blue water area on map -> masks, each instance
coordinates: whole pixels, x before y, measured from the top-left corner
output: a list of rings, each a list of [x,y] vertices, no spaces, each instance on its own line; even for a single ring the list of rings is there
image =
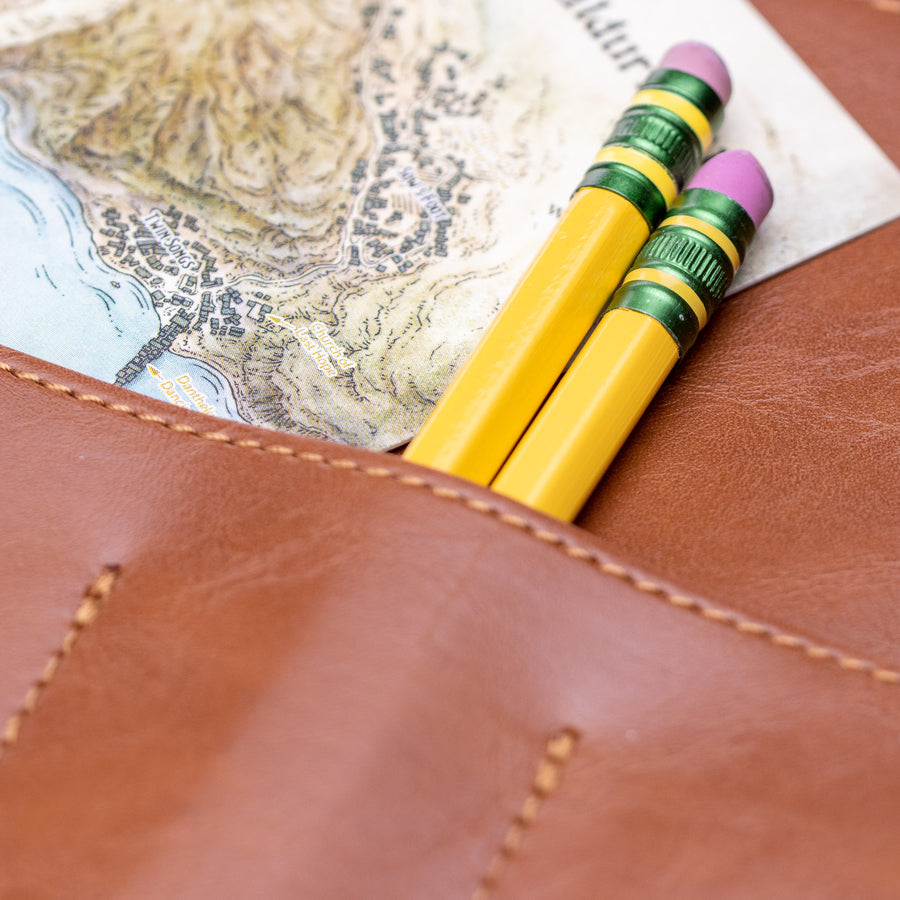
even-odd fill
[[[215,409],[215,415],[232,419],[241,420],[231,388],[225,378],[207,365],[170,352],[165,352],[151,363],[159,372],[162,380],[175,382],[174,390],[188,408],[196,408],[196,404],[177,381],[182,375],[187,375],[194,390],[204,396],[208,404]],[[128,388],[153,397],[168,399],[161,391],[159,380],[146,370],[128,383]]]
[[[9,141],[6,124],[9,107],[0,97],[0,344],[112,383],[118,371],[160,330],[161,322],[145,287],[131,276],[110,267],[100,259],[78,199],[58,177],[22,155]],[[232,391],[225,377],[203,363],[166,352],[153,363],[168,378],[186,374],[220,416],[240,418]],[[128,386],[150,396],[162,397],[158,380],[147,374],[134,379]]]

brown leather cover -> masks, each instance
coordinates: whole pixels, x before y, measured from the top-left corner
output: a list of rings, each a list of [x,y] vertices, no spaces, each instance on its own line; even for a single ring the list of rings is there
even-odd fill
[[[895,898],[900,890],[900,558],[900,368],[898,221],[744,293],[720,312],[703,341],[671,380],[575,526],[562,525],[481,489],[385,456],[208,419],[6,350],[0,354],[0,495],[4,516],[0,576],[0,897],[5,898],[693,898]],[[759,0],[763,11],[893,158],[900,163],[896,103],[900,14],[863,0],[790,3]]]

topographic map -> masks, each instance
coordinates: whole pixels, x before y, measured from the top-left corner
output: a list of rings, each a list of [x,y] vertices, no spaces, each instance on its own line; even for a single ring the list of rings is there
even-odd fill
[[[490,48],[481,35],[498,33],[486,4],[467,2],[300,2],[201,0],[190,3],[138,0],[128,3],[4,3],[6,45],[0,52],[5,247],[0,341],[106,380],[192,408],[279,429],[379,448],[395,445],[414,432],[480,334],[558,214],[547,190],[546,169],[560,137],[556,105],[545,66],[523,63],[529,29],[537,41],[540,24],[508,35],[508,46]],[[564,203],[581,173],[572,168],[557,199]],[[633,82],[647,69],[638,62]]]
[[[741,0],[602,0],[192,0],[0,0],[0,343],[187,408],[278,429],[378,449],[393,447],[414,434],[543,241],[615,120],[662,51],[675,40],[706,36],[766,91],[763,77],[802,85],[802,69]],[[792,181],[796,213],[813,210],[815,228],[774,220],[768,247],[758,252],[760,277],[823,248],[791,244],[796,236],[832,243],[850,234],[822,234],[823,219],[857,231],[873,223],[817,214],[813,201],[832,174],[814,170],[821,157],[790,141],[844,147],[854,171],[873,173],[845,120],[840,143],[818,130],[839,115],[819,106],[812,125],[797,126],[800,98],[778,105],[747,90],[734,103],[735,145],[763,151],[778,194],[780,166]],[[846,193],[883,202],[885,173]],[[771,62],[761,74],[757,61],[763,52]],[[809,78],[810,96],[826,96]],[[812,160],[798,173],[796,158]]]

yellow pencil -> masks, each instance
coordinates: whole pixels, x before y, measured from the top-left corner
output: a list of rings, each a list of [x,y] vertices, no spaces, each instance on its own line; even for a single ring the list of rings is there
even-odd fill
[[[646,245],[594,331],[491,485],[494,490],[564,520],[573,520],[678,359],[686,353],[723,296],[772,202],[772,187],[754,156],[743,151],[730,151],[715,156],[703,166],[674,209]]]
[[[586,175],[553,233],[404,455],[408,459],[488,485],[495,476],[652,231],[708,149],[731,90],[727,69],[713,50],[699,43],[673,46],[636,95]]]

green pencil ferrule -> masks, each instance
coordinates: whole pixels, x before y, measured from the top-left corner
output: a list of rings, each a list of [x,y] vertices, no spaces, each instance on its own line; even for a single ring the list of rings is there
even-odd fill
[[[669,69],[657,69],[652,72],[642,85],[642,90],[659,89],[676,93],[693,104],[709,121],[714,132],[721,126],[724,116],[724,105],[718,95],[707,83],[695,76],[679,70]]]
[[[677,112],[652,102],[639,102],[627,108],[614,127],[603,148],[626,148],[653,161],[667,171],[677,190],[681,190],[698,169],[702,160],[703,146],[697,132]],[[656,184],[642,171],[619,160],[603,160],[591,166],[575,191],[588,187],[605,188],[623,196],[640,211],[652,232],[662,219],[667,204],[663,192],[668,190],[668,182]],[[706,83],[692,75],[677,70],[656,69],[642,85],[641,91],[660,90],[679,97],[691,104],[705,117],[714,131],[722,119],[723,103]],[[642,100],[651,100],[646,95]]]
[[[576,190],[584,188],[602,188],[618,194],[634,205],[645,219],[651,233],[662,220],[666,212],[666,201],[662,194],[649,178],[629,166],[613,162],[601,162],[590,167]]]
[[[700,166],[702,156],[702,148],[698,137],[685,121],[673,112],[658,106],[639,104],[628,108],[616,124],[604,147],[617,146],[634,148],[647,154],[664,166],[671,174],[680,190]]]
[[[700,324],[696,315],[687,302],[674,291],[667,287],[650,281],[635,280],[622,285],[614,295],[607,309],[619,308],[632,310],[649,316],[657,321],[669,332],[677,347],[679,358],[683,357],[694,343],[700,331]]]
[[[742,206],[725,194],[703,188],[692,188],[685,191],[675,202],[668,215],[684,215],[691,216],[706,222],[723,232],[733,243],[742,262],[745,257],[748,248],[754,239],[756,230],[752,219]]]
[[[669,212],[666,222],[654,232],[631,266],[637,277],[624,283],[612,298],[608,308],[627,308],[650,316],[663,325],[675,341],[680,358],[690,349],[700,329],[700,323],[691,303],[697,304],[691,295],[696,295],[705,308],[707,318],[716,311],[735,275],[734,252],[741,262],[756,232],[753,222],[743,208],[724,194],[703,188],[695,188],[684,192]],[[671,221],[675,216],[698,220],[693,228],[690,221]],[[728,249],[728,240],[735,246]]]
[[[731,260],[726,252],[711,238],[687,226],[677,225],[666,225],[656,231],[636,258],[633,268],[653,268],[674,276],[696,293],[710,316],[716,310],[735,274]]]

